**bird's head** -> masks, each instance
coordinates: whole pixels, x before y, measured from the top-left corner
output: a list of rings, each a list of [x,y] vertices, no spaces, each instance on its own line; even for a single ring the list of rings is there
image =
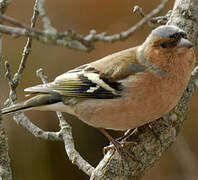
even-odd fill
[[[171,25],[162,25],[164,26],[160,26],[152,31],[143,44],[140,46],[139,50],[139,54],[141,54],[144,59],[150,63],[151,63],[160,68],[167,68],[172,62],[175,58],[174,57],[184,56],[191,52],[192,55],[193,50],[191,49],[193,45],[187,38],[187,33],[181,29],[175,26]],[[177,60],[179,59],[178,57]]]
[[[164,26],[160,26],[152,31],[146,40],[145,43],[151,44],[153,47],[157,48],[162,51],[169,51],[172,49],[186,48],[190,48],[194,45],[187,39],[187,33],[181,29],[175,26],[171,25],[162,25]]]

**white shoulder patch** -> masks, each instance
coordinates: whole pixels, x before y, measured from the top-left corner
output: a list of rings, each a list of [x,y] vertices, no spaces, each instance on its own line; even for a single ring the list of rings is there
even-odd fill
[[[86,92],[90,93],[94,93],[96,90],[100,88],[101,87],[97,85],[96,87],[90,87]]]
[[[113,94],[117,95],[117,94],[116,90],[112,88],[101,79],[100,80],[99,74],[95,73],[84,72],[84,74],[83,75],[89,79],[91,81],[101,87],[107,90],[112,92]],[[95,88],[94,92],[96,90]]]

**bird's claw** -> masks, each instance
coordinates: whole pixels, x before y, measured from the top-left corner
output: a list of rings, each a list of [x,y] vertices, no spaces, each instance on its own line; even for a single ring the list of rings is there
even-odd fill
[[[129,142],[125,141],[119,142],[115,140],[114,144],[110,144],[110,145],[103,148],[103,152],[104,156],[107,152],[107,151],[112,150],[117,151],[121,157],[122,158],[126,161],[130,160],[129,159],[129,158],[134,161],[141,162],[133,153],[133,155],[130,153],[125,149],[124,150],[124,146],[130,145],[130,144],[134,145],[137,143],[135,142],[131,142],[133,141]]]

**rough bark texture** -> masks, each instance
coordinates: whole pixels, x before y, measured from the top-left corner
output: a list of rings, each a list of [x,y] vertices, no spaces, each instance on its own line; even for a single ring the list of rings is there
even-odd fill
[[[10,160],[8,154],[8,144],[7,137],[5,131],[4,127],[3,129],[1,114],[0,115],[0,180],[12,180],[12,175],[10,165]]]
[[[181,99],[175,108],[165,116],[157,120],[149,125],[148,124],[138,128],[138,131],[131,136],[128,140],[131,141],[136,142],[136,145],[129,145],[125,148],[139,160],[137,161],[131,160],[125,161],[121,159],[117,152],[115,154],[111,149],[106,155],[96,168],[90,179],[95,180],[136,180],[141,179],[147,169],[149,169],[163,154],[170,146],[175,140],[182,126],[187,114],[188,106],[189,99],[193,92],[195,87],[193,77],[191,80]],[[176,25],[181,28],[188,32],[190,39],[195,45],[197,40],[198,24],[198,0],[176,0],[171,16],[168,22],[168,24]]]

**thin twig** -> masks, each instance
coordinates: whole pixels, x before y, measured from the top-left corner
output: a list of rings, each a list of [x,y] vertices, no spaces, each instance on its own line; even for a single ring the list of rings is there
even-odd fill
[[[41,68],[36,71],[37,77],[39,77],[43,83],[44,84],[48,83],[48,80],[47,76],[44,75],[44,72],[42,68]]]
[[[9,61],[5,61],[5,68],[6,72],[5,73],[5,77],[7,78],[9,82],[12,82],[11,73],[10,66],[8,62]],[[10,85],[10,84],[9,83],[9,85]]]
[[[55,28],[53,27],[52,27],[50,19],[47,15],[46,10],[45,12],[44,4],[45,0],[39,0],[38,3],[38,10],[41,18],[43,22],[44,29],[46,32],[50,32],[52,34],[56,34],[57,32]]]
[[[18,112],[14,114],[14,117],[13,117],[17,124],[21,125],[24,128],[36,137],[39,138],[46,140],[57,141],[62,141],[62,138],[60,136],[60,132],[53,132],[45,131],[40,128],[32,123],[28,118],[28,117],[23,114],[25,113],[19,112]]]
[[[21,76],[22,73],[25,67],[26,62],[29,54],[31,50],[32,44],[32,38],[30,37],[29,36],[23,51],[22,56],[18,70],[15,74],[13,78],[11,78],[10,69],[9,63],[7,61],[5,62],[6,72],[6,76],[9,82],[9,84],[12,94],[17,92],[15,92],[20,80]],[[38,4],[38,0],[35,1],[35,2],[33,14],[31,20],[31,27],[29,28],[34,28],[38,15],[37,4]],[[9,19],[8,17],[2,15],[1,17]],[[0,18],[0,20],[5,20],[1,18]],[[15,98],[16,101],[16,96],[14,96]]]
[[[6,69],[5,77],[7,78],[9,87],[10,89],[9,97],[5,102],[4,104],[7,106],[14,103],[15,101],[16,103],[17,98],[16,94],[16,90],[14,81],[13,79],[15,78],[11,78],[11,73],[10,66],[8,62],[9,61],[5,61],[5,71]]]
[[[72,135],[72,130],[71,126],[67,123],[63,116],[61,112],[56,112],[57,116],[59,120],[60,131],[61,137],[63,141],[65,146],[65,150],[68,156],[72,163],[78,166],[79,168],[80,169],[88,175],[91,176],[91,175],[94,170],[94,169],[88,162],[84,160],[81,156],[76,150],[74,145],[74,141]],[[37,72],[37,74],[41,79],[44,84],[47,83],[47,78],[44,74],[43,69],[39,69]]]
[[[93,41],[93,40],[97,41],[112,42],[119,40],[122,40],[128,38],[130,36],[139,29],[146,23],[154,16],[160,12],[165,6],[168,2],[170,0],[163,0],[158,6],[143,18],[136,24],[128,29],[127,31],[124,31],[118,34],[116,34],[109,36],[105,36],[104,33],[94,35],[92,32],[92,37],[86,37],[89,41]]]
[[[21,62],[18,69],[18,74],[22,74],[23,70],[24,70],[27,59],[31,51],[32,43],[32,38],[28,37],[28,39],[25,46],[23,51],[22,56]],[[36,0],[35,2],[33,14],[31,20],[31,28],[34,28],[39,14],[38,11],[38,1],[40,0]]]
[[[15,26],[26,29],[30,31],[35,32],[39,34],[39,32],[41,36],[42,35],[39,30],[35,29],[34,26],[36,25],[31,26],[33,25],[30,26],[18,21],[11,17],[9,17],[5,15],[0,15],[0,20],[3,21],[7,22]],[[37,17],[34,16],[37,16],[38,12],[37,7],[37,2],[38,0],[35,1],[35,2],[33,15],[31,19],[31,23],[32,21],[32,20],[36,22]]]
[[[76,150],[75,148],[73,139],[72,134],[72,129],[70,125],[66,122],[61,112],[56,112],[60,123],[58,124],[60,125],[62,138],[64,142],[65,148],[65,150],[68,156],[72,163],[78,166],[79,168],[80,169],[88,175],[89,175],[90,177],[94,170],[94,166],[93,168],[88,162],[84,160],[81,156]]]
[[[17,98],[16,93],[16,89],[19,83],[21,76],[22,73],[25,67],[26,62],[29,54],[31,50],[32,42],[32,38],[30,37],[28,37],[28,39],[23,51],[22,55],[22,59],[21,59],[19,67],[17,73],[14,74],[13,78],[11,78],[11,72],[9,63],[6,60],[5,65],[6,73],[5,75],[8,80],[8,83],[10,88],[10,92],[9,99],[6,100],[5,103],[6,106],[11,104],[15,102],[16,102]],[[29,28],[34,28],[38,15],[37,7],[38,1],[38,0],[35,1],[35,2],[33,14],[31,20],[31,27]],[[0,20],[3,21],[5,17],[7,20],[12,22],[13,20],[13,19],[6,16],[0,15]],[[18,25],[21,24],[14,21],[16,24],[14,25]],[[21,26],[23,26],[22,24]]]
[[[50,34],[50,32],[46,32],[39,30],[35,31],[35,29],[29,29],[25,28],[13,27],[5,25],[0,25],[0,32],[6,34],[12,35],[14,37],[19,37],[21,36],[30,37],[34,39],[38,40],[43,43],[53,44],[56,45],[66,47],[77,50],[84,51],[88,51],[88,43],[80,37],[77,41],[77,38],[73,38],[75,37],[69,33],[70,31],[67,32],[54,35],[55,34]]]
[[[137,5],[135,6],[134,7],[133,12],[135,13],[139,13],[142,18],[146,17],[145,16],[145,15],[141,7]],[[149,20],[147,23],[151,28],[155,28],[156,27],[152,22],[151,20],[153,19]]]
[[[67,32],[55,33],[55,31],[48,30],[50,31],[44,30],[44,31],[33,28],[32,28],[17,21],[15,19],[0,15],[0,19],[1,19],[10,23],[18,27],[12,27],[4,25],[0,25],[0,32],[18,37],[19,36],[24,36],[33,38],[38,40],[41,42],[45,43],[49,43],[73,49],[83,51],[90,51],[94,49],[94,44],[98,41],[113,43],[114,42],[127,39],[129,37],[146,23],[152,19],[152,17],[159,13],[165,6],[168,2],[170,0],[163,0],[158,6],[158,7],[153,10],[148,14],[143,17],[139,22],[125,31],[123,31],[117,34],[109,35],[108,36],[106,32],[98,33],[94,30],[91,30],[88,35],[84,36],[75,32],[75,31],[71,30],[65,31]],[[43,17],[43,21],[45,21],[47,16],[46,13]],[[50,25],[48,20],[45,26],[46,29],[49,25]]]
[[[8,82],[10,89],[9,99],[6,100],[4,104],[7,106],[15,102],[16,102],[17,98],[16,93],[16,89],[19,83],[21,76],[22,73],[24,68],[25,68],[25,64],[27,60],[28,56],[30,52],[32,41],[32,40],[29,36],[28,39],[23,51],[22,56],[22,57],[18,70],[18,72],[14,74],[13,78],[11,78],[11,72],[9,63],[6,60],[5,65],[6,73],[5,75],[8,81]],[[31,20],[31,27],[29,28],[34,28],[37,18],[38,14],[37,7],[38,0],[35,1],[35,2],[33,14]],[[2,15],[0,15],[0,17],[4,17],[8,18],[6,16]],[[4,21],[2,20],[4,19],[0,18],[0,21]],[[1,23],[0,26],[2,26]]]

